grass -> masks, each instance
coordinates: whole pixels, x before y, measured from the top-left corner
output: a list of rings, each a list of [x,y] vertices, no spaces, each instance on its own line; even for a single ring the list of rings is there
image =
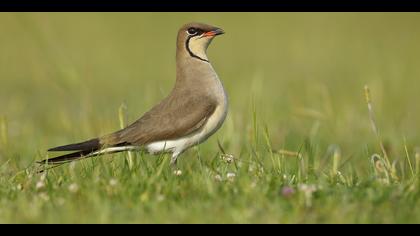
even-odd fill
[[[418,65],[420,26],[420,14],[413,13],[1,13],[0,64],[0,223],[419,223],[420,125],[420,110],[417,104],[420,73]],[[117,154],[82,161],[59,167],[44,174],[36,174],[35,161],[45,158],[49,147],[80,141],[114,131],[134,120],[169,92],[174,82],[174,67],[175,37],[178,27],[188,21],[202,21],[221,26],[228,34],[214,40],[209,49],[209,56],[229,95],[230,107],[227,119],[221,130],[205,143],[186,152],[178,162],[180,172],[175,173],[170,169],[168,155],[152,156],[145,153]]]

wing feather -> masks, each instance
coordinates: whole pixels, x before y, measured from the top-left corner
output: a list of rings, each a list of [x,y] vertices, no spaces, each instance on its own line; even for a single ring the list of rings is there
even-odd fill
[[[217,104],[214,100],[208,97],[186,96],[177,96],[179,99],[169,97],[146,113],[138,120],[126,128],[110,135],[103,137],[102,142],[107,146],[114,146],[120,143],[127,143],[131,145],[143,145],[151,142],[165,140],[171,140],[191,134],[201,128],[206,122],[216,108]]]

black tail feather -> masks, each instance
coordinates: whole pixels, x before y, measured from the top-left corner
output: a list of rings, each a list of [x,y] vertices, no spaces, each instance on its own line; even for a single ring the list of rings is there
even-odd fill
[[[98,138],[96,138],[84,142],[66,145],[53,148],[52,148],[47,151],[87,151],[91,152],[100,149],[100,142]]]
[[[52,158],[46,159],[37,162],[40,164],[58,164],[65,163],[80,159],[81,159],[92,156],[89,154],[91,154],[96,150],[90,151],[80,151],[67,154]]]
[[[37,162],[38,164],[45,165],[53,165],[52,169],[53,168],[69,162],[97,156],[104,154],[110,154],[120,152],[124,150],[117,150],[106,152],[99,152],[102,148],[99,139],[92,139],[84,142],[73,144],[52,148],[47,151],[76,151],[71,153],[70,153],[52,158],[45,159]],[[124,146],[124,143],[120,143],[122,144],[116,145],[116,147],[120,146]],[[50,168],[42,170],[38,173],[41,173],[49,169]]]
[[[117,150],[105,152],[96,152],[100,150],[94,150],[92,151],[80,151],[67,154],[52,158],[42,160],[37,162],[38,164],[47,165],[45,164],[51,165],[64,164],[73,161],[75,161],[83,159],[97,156],[107,154],[111,154],[121,152],[125,150]]]

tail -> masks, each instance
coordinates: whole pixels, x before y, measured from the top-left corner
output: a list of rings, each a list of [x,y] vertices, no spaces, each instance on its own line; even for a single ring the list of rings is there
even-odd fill
[[[91,140],[79,143],[71,144],[57,147],[49,149],[48,151],[74,151],[78,150],[87,151],[89,150],[94,151],[100,149],[100,140],[97,138],[93,139],[91,139]]]
[[[81,159],[96,156],[92,154],[96,153],[93,151],[78,151],[68,154],[62,155],[57,157],[45,159],[37,162],[39,164],[62,164],[73,161]]]
[[[116,145],[110,146],[105,147],[101,144],[100,139],[96,138],[97,139],[92,139],[85,142],[78,143],[61,146],[49,149],[48,151],[76,151],[71,153],[52,158],[45,159],[37,162],[39,164],[48,164],[55,165],[64,164],[68,162],[84,159],[105,154],[109,154],[116,153],[124,151],[136,149],[137,147],[131,146],[127,143],[120,143]]]
[[[75,151],[75,152],[67,154],[52,158],[46,159],[37,162],[40,164],[62,164],[68,162],[85,158],[90,157],[96,152],[101,149],[100,140],[98,139],[92,139],[85,142],[78,143],[61,146],[49,149],[48,151]]]

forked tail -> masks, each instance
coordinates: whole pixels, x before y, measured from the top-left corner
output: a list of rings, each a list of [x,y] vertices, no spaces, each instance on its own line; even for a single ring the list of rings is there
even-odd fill
[[[78,143],[61,146],[49,149],[48,151],[74,151],[74,152],[52,158],[45,159],[37,162],[37,163],[42,164],[49,164],[53,165],[62,164],[69,162],[87,158],[101,155],[106,154],[110,154],[134,149],[135,147],[129,146],[125,143],[116,145],[115,146],[107,147],[102,146],[99,139],[93,139],[85,142]]]

